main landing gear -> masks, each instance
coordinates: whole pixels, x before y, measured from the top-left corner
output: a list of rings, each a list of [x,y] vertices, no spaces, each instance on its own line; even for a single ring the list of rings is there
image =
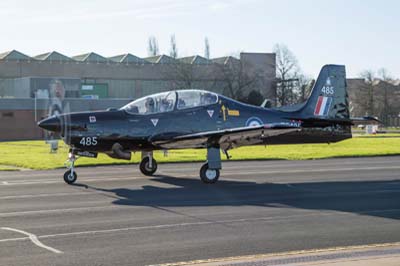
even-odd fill
[[[153,152],[151,151],[149,152],[142,152],[142,160],[140,164],[140,170],[144,175],[148,176],[152,176],[157,170],[157,162],[153,157]]]
[[[65,164],[68,169],[64,174],[64,180],[66,183],[71,185],[72,184],[77,180],[77,174],[75,170],[74,172],[74,164],[77,159],[78,159],[73,152],[74,151],[70,151],[68,159],[66,163]]]
[[[200,178],[203,183],[208,184],[212,184],[217,182],[220,176],[221,162],[220,147],[209,147],[207,150],[207,162],[201,167],[200,172]],[[153,152],[152,151],[148,152],[142,152],[142,160],[140,164],[140,170],[144,175],[148,176],[152,176],[157,170],[157,161],[153,157]],[[65,164],[68,169],[64,174],[64,181],[68,184],[72,184],[76,182],[78,176],[74,168],[75,162],[78,158],[71,149],[67,162]]]
[[[200,170],[200,178],[203,183],[208,184],[212,184],[217,182],[219,178],[221,166],[221,160],[220,149],[218,148],[211,147],[207,149],[207,163],[203,164],[203,165]]]
[[[203,183],[208,184],[212,184],[217,182],[219,178],[220,174],[221,164],[221,156],[219,147],[209,147],[207,150],[207,162],[201,167],[200,172],[200,178]],[[140,170],[144,175],[148,176],[152,176],[157,170],[157,161],[153,158],[153,154],[152,150],[147,152],[142,152],[142,160],[140,164]]]

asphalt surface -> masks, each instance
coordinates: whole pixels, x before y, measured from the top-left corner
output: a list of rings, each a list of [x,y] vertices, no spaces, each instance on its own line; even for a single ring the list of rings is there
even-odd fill
[[[224,162],[219,184],[205,185],[199,181],[198,172],[201,164],[159,164],[159,175],[151,178],[140,175],[137,165],[83,168],[78,168],[78,185],[68,186],[61,180],[64,170],[38,171],[0,172],[0,265],[143,265],[278,252],[369,244],[400,242],[400,157],[378,157],[376,158],[316,160],[312,161],[280,161]]]

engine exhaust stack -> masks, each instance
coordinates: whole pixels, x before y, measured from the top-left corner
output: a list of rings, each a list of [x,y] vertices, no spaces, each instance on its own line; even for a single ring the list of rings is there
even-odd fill
[[[127,151],[124,150],[121,144],[117,143],[115,143],[112,147],[112,151],[106,154],[111,157],[111,158],[127,160],[131,160],[131,152]]]

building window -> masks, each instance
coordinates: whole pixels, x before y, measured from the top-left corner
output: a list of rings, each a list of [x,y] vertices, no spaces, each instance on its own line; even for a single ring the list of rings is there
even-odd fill
[[[3,112],[2,115],[3,118],[13,118],[14,116],[14,112]]]

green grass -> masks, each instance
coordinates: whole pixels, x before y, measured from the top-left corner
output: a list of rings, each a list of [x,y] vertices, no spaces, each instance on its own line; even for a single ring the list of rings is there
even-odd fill
[[[20,169],[12,167],[6,166],[1,166],[0,169],[0,171],[19,171]]]
[[[257,146],[243,147],[229,151],[233,160],[266,160],[270,159],[293,160],[302,160],[342,157],[378,156],[395,155],[400,155],[400,134],[396,135],[392,135],[387,138],[379,137],[358,137],[337,143],[333,144],[309,144],[291,145]],[[5,170],[14,169],[9,167],[14,167],[36,169],[51,169],[63,167],[67,158],[68,148],[61,141],[58,153],[52,154],[49,151],[49,146],[43,141],[19,141],[17,142],[6,142],[0,143],[0,170]],[[164,157],[163,152],[155,152],[155,157],[158,162],[182,162],[205,161],[206,153],[205,149],[199,150],[187,149],[189,150],[170,150],[168,157]],[[113,159],[103,154],[99,154],[98,159],[84,158],[80,158],[75,164],[79,166],[117,164],[138,163],[140,160],[140,152],[132,155],[132,161],[126,161]]]

